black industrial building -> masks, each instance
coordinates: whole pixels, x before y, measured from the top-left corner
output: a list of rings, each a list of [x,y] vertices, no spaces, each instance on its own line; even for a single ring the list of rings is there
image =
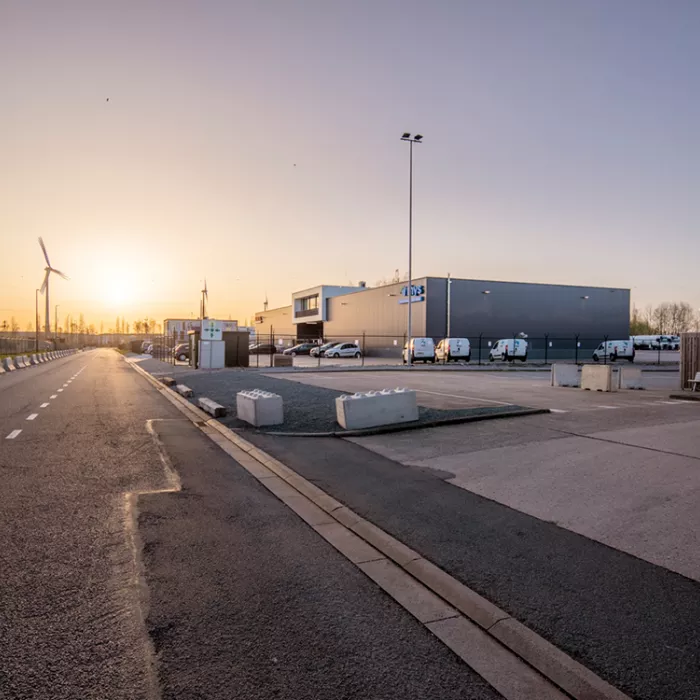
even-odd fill
[[[624,339],[629,337],[630,290],[621,288],[542,284],[447,278],[425,277],[414,280],[412,286],[412,336],[417,337],[467,337],[474,343],[479,336],[486,347],[489,341],[521,335],[527,336],[533,349],[545,344],[554,349],[577,342],[582,350],[592,348],[604,339]],[[407,331],[408,287],[404,282],[374,288],[321,286],[293,294],[291,306],[257,312],[255,329],[259,336],[272,334],[286,346],[297,340],[316,339],[362,339],[369,354],[383,354],[402,345]]]

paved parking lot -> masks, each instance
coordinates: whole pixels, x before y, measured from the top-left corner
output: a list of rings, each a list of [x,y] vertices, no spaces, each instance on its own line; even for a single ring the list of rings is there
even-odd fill
[[[417,390],[419,405],[439,409],[512,404],[549,409],[556,412],[628,410],[647,409],[651,406],[663,406],[684,404],[668,398],[670,392],[678,388],[678,374],[673,372],[650,372],[643,374],[650,389],[642,391],[628,391],[609,393],[588,392],[575,389],[550,387],[550,374],[546,372],[444,372],[426,371],[329,373],[274,374],[289,380],[348,392],[365,391],[399,387],[405,387]]]

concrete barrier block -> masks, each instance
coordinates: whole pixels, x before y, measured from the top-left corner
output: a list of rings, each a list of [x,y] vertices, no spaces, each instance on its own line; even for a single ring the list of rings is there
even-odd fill
[[[551,368],[551,385],[557,387],[579,387],[580,382],[579,369],[576,364],[553,364]]]
[[[172,386],[176,385],[176,381],[174,378],[170,377],[161,377],[160,381],[165,385],[168,386]]]
[[[620,379],[619,382],[619,387],[623,389],[641,390],[646,389],[641,369],[630,367],[624,367],[619,370]]]
[[[203,397],[198,400],[199,407],[214,417],[218,417],[225,416],[227,412],[226,407],[217,403],[212,400],[205,397]]]
[[[14,358],[14,363],[16,368],[18,369],[22,369],[26,367],[24,360],[22,356],[17,356],[15,357]]]
[[[38,357],[36,354],[32,354],[30,358],[30,364],[33,365],[38,365],[39,363]]]
[[[13,361],[11,357],[7,357],[2,359],[2,365],[4,369],[8,372],[16,370],[16,368]]]
[[[273,367],[289,367],[293,366],[293,357],[289,355],[275,354],[273,357]]]
[[[0,375],[1,375],[7,372],[6,371],[4,367],[0,363]]]
[[[174,389],[180,394],[185,397],[192,397],[194,394],[193,390],[187,386],[183,384],[177,384]]]
[[[24,358],[23,359],[26,367],[31,367],[34,363],[31,362],[31,358],[27,355],[26,355],[22,357]]]
[[[374,391],[359,393],[349,396],[344,395],[336,398],[336,420],[344,428],[350,430],[367,428],[392,424],[415,421],[419,418],[415,391],[397,388],[393,390]]]
[[[582,390],[609,392],[613,391],[612,372],[612,367],[609,365],[583,365],[581,373],[581,379],[580,386]]]
[[[284,421],[282,397],[276,394],[256,389],[237,393],[237,414],[238,418],[255,426],[281,425]]]

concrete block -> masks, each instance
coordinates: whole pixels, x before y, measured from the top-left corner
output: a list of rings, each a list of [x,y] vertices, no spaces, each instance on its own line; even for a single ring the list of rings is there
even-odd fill
[[[25,365],[25,366],[29,367],[33,365],[29,356],[25,355],[23,358]]]
[[[226,416],[227,411],[226,407],[221,405],[205,397],[203,397],[198,400],[199,407],[214,417]]]
[[[0,375],[6,373],[6,371],[4,367],[0,364]]]
[[[176,385],[176,381],[174,378],[165,376],[167,377],[161,377],[160,381],[165,385],[168,386],[172,386]]]
[[[393,390],[374,391],[359,393],[349,396],[344,395],[336,398],[336,420],[344,429],[353,430],[406,422],[416,421],[419,417],[415,391],[397,388]]]
[[[579,387],[580,382],[579,369],[576,364],[553,364],[551,368],[551,385],[557,387]]]
[[[291,355],[275,354],[273,357],[273,367],[293,367],[293,358]]]
[[[24,360],[22,356],[16,356],[14,359],[14,363],[16,368],[21,369],[26,367]]]
[[[30,364],[33,365],[38,365],[39,363],[38,357],[36,354],[32,354],[30,358]]]
[[[620,379],[619,380],[619,388],[624,389],[631,389],[640,390],[645,389],[645,386],[642,374],[642,370],[638,368],[628,367],[624,367],[619,370]]]
[[[175,387],[175,391],[176,391],[183,396],[188,398],[193,396],[194,394],[193,390],[185,385],[181,384],[177,384]]]
[[[284,421],[282,396],[272,393],[256,389],[238,393],[236,398],[238,418],[257,427],[282,424]]]
[[[612,380],[612,367],[609,365],[583,365],[581,373],[581,381],[580,386],[582,390],[600,391],[605,392],[610,392],[614,390]]]
[[[7,357],[2,359],[2,365],[3,367],[7,372],[16,370],[16,368],[13,361],[11,357]]]

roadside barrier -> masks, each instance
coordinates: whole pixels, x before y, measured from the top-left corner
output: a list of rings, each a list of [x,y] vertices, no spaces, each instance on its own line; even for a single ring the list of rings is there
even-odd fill
[[[336,398],[336,420],[344,429],[353,430],[413,421],[417,421],[419,417],[415,391],[398,388],[393,390],[389,389],[359,393],[350,396],[344,395]]]
[[[257,427],[282,424],[284,421],[282,397],[276,394],[256,389],[237,393],[237,414],[238,418]]]
[[[16,368],[18,369],[22,369],[26,367],[24,360],[21,356],[16,356],[14,359],[14,363]]]
[[[294,358],[290,355],[276,354],[273,357],[273,367],[292,367]]]
[[[624,367],[619,370],[618,388],[622,389],[641,390],[646,389],[644,382],[642,371],[640,368]]]
[[[193,390],[187,386],[183,384],[178,384],[174,387],[176,391],[183,396],[188,398],[193,396],[194,394]]]
[[[551,368],[551,385],[557,387],[579,387],[580,383],[579,369],[577,365],[565,364],[554,364]]]
[[[612,367],[609,365],[598,366],[594,365],[583,365],[581,373],[580,389],[586,390],[606,392],[610,392],[614,390],[612,379]]]

